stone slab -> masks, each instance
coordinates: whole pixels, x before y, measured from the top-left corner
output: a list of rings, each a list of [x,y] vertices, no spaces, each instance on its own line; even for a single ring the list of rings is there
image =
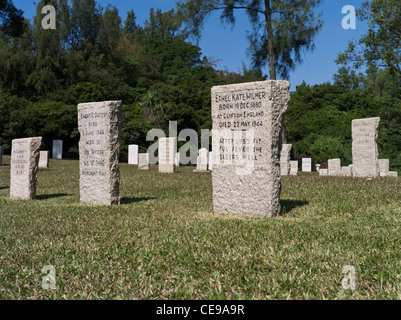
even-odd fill
[[[312,172],[312,159],[310,158],[302,158],[302,172]]]
[[[159,138],[158,146],[159,150],[158,155],[159,153],[159,172],[164,173],[174,173],[175,171],[175,159],[177,147],[177,138],[173,137],[168,137],[170,138]]]
[[[149,154],[147,153],[139,153],[138,156],[138,169],[141,170],[149,170]]]
[[[129,145],[128,148],[128,164],[133,165],[138,165],[138,154],[139,146],[137,145]]]
[[[48,168],[49,166],[49,151],[40,151],[39,162],[39,168]]]
[[[54,140],[53,143],[52,158],[55,159],[62,159],[63,151],[63,140]]]
[[[331,176],[341,176],[341,159],[329,159],[328,162],[328,175]]]
[[[290,175],[296,176],[297,174],[298,176],[299,165],[298,161],[290,161]]]
[[[280,172],[282,176],[288,176],[290,173],[290,168],[291,170],[290,163],[290,158],[291,154],[292,144],[283,144],[282,147],[280,155]]]

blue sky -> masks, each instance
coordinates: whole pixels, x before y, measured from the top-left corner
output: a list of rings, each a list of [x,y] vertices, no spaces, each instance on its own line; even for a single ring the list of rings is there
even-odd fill
[[[304,79],[310,85],[331,81],[338,68],[334,61],[339,53],[345,49],[349,40],[358,39],[367,31],[367,24],[358,20],[355,29],[343,30],[341,23],[344,16],[341,11],[344,5],[352,5],[356,8],[360,7],[363,0],[324,0],[316,9],[317,12],[322,12],[324,24],[322,29],[315,39],[316,49],[312,52],[305,52],[303,56],[303,63],[296,68],[290,75],[291,90],[295,90],[295,86],[300,85]],[[245,32],[251,28],[246,15],[242,12],[237,12],[237,22],[234,28],[224,26],[219,19],[220,14],[216,11],[206,21],[199,46],[202,50],[203,55],[219,59],[218,68],[222,69],[226,68],[230,71],[239,71],[244,61],[247,66],[251,64],[246,52],[248,45]],[[160,8],[163,12],[175,8],[175,0],[122,0],[118,1],[104,0],[96,0],[104,8],[108,3],[117,6],[124,21],[127,11],[134,10],[136,14],[138,23],[142,24],[148,18],[150,8]],[[14,0],[15,7],[24,10],[26,18],[31,18],[35,13],[35,6],[33,0]],[[263,68],[264,74],[268,73],[267,68]]]

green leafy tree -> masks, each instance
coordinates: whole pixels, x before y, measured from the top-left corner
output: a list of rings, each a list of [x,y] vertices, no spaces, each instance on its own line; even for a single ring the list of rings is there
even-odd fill
[[[401,74],[401,8],[399,0],[373,0],[364,2],[362,6],[358,11],[358,17],[363,21],[367,21],[369,28],[367,33],[359,41],[349,42],[348,46],[344,52],[338,55],[337,63],[342,64],[352,63],[355,68],[360,68],[363,64],[370,65],[376,65],[380,67],[387,67],[393,72]]]
[[[247,52],[251,55],[254,67],[258,69],[268,64],[269,66],[270,79],[277,80],[276,72],[283,78],[288,78],[290,71],[294,69],[296,65],[302,61],[301,52],[314,49],[313,39],[322,26],[322,21],[314,14],[313,9],[319,4],[320,0],[223,0],[180,0],[178,4],[179,11],[182,13],[194,36],[199,38],[205,18],[214,11],[222,10],[221,20],[234,26],[235,22],[234,10],[245,10],[252,25],[252,30],[248,35],[250,46]]]
[[[23,11],[16,8],[11,0],[0,0],[0,31],[3,36],[10,37],[15,37],[19,36],[23,33],[25,25],[23,15]]]

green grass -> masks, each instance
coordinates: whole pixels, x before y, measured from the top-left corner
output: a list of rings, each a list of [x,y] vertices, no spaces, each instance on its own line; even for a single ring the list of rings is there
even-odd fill
[[[363,179],[319,177],[314,174],[301,174],[297,177],[283,177],[281,217],[260,219],[212,214],[211,173],[194,173],[191,168],[180,167],[175,175],[159,174],[155,165],[148,171],[138,171],[136,166],[120,165],[122,206],[84,206],[79,203],[79,174],[77,161],[51,160],[49,169],[40,169],[37,187],[37,199],[32,201],[9,200],[9,157],[5,156],[5,165],[0,167],[0,299],[401,299],[401,180],[395,178]],[[42,279],[41,268],[50,264],[56,268],[56,290],[44,290],[41,285]],[[343,289],[341,283],[343,278],[342,267],[350,264],[356,268],[356,291]]]

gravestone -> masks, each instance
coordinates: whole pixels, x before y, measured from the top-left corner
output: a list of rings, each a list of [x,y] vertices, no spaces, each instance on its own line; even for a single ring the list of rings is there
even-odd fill
[[[354,177],[375,177],[379,176],[378,151],[377,143],[378,129],[380,118],[376,117],[377,118],[357,119],[352,121],[352,152],[353,174]]]
[[[353,176],[353,166],[351,163],[348,167],[350,168],[350,176]]]
[[[298,161],[290,161],[290,175],[292,175],[296,176],[298,173],[298,165],[299,167]]]
[[[352,176],[351,171],[351,167],[347,166],[342,166],[341,171],[341,176],[349,177]]]
[[[39,162],[39,168],[48,168],[49,166],[49,151],[40,151]]]
[[[282,176],[286,176],[289,175],[290,171],[290,154],[292,146],[292,144],[284,144],[283,143],[282,148],[280,155],[280,171]]]
[[[208,163],[208,169],[209,171],[213,171],[213,155],[212,151],[209,152]]]
[[[149,170],[149,154],[147,153],[139,153],[138,156],[138,169],[141,170]]]
[[[159,138],[158,146],[159,152],[158,151],[159,157],[159,172],[164,173],[174,173],[175,169],[175,158],[177,147],[177,138],[173,137],[169,137],[171,138]]]
[[[175,156],[175,166],[178,167],[180,166],[180,154],[178,151]]]
[[[302,172],[311,172],[312,170],[312,159],[310,158],[302,158]]]
[[[196,171],[199,172],[203,172],[207,171],[208,163],[208,150],[205,148],[203,148],[198,151],[197,164]]]
[[[380,159],[378,160],[379,168],[379,175],[385,177],[383,176],[387,176],[390,170],[389,171],[390,162],[389,164],[389,159]]]
[[[78,105],[78,126],[80,134],[79,148],[80,166],[80,201],[87,204],[106,205],[116,205],[120,204],[120,198],[119,185],[120,181],[119,160],[121,137],[122,115],[122,105],[121,101],[104,101],[106,102],[83,103]]]
[[[328,169],[322,169],[322,167],[319,171],[319,176],[327,176],[328,174]]]
[[[52,158],[55,159],[62,159],[63,149],[63,141],[61,140],[55,140],[53,141],[53,145]]]
[[[341,174],[341,159],[329,159],[328,162],[328,175],[331,176],[340,176]]]
[[[396,171],[389,171],[387,175],[389,177],[398,177],[398,172]]]
[[[34,137],[32,138],[16,139],[12,141],[10,180],[10,197],[20,199],[34,199],[36,195],[36,185],[38,169],[39,153],[42,137]]]
[[[316,164],[315,167],[316,167],[316,171],[319,172],[321,164],[320,166],[320,164]]]
[[[212,87],[213,153],[213,170],[212,175],[214,213],[248,214],[258,217],[273,217],[278,215],[280,211],[280,194],[281,190],[280,167],[280,151],[282,120],[290,99],[288,81],[280,81],[271,80],[265,81]]]
[[[133,165],[138,165],[138,145],[129,145],[128,154],[128,164]]]
[[[0,167],[2,164],[2,159],[4,152],[4,147],[2,146],[0,146]]]

